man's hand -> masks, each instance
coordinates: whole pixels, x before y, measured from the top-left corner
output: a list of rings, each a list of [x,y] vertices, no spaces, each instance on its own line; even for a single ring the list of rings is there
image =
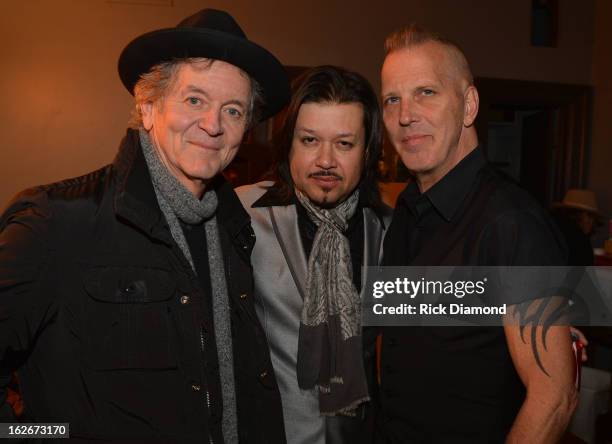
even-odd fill
[[[582,362],[586,362],[588,359],[587,349],[588,341],[586,337],[582,331],[574,327],[570,326],[570,333],[573,340],[578,340],[583,346],[581,349],[581,355],[580,357]]]

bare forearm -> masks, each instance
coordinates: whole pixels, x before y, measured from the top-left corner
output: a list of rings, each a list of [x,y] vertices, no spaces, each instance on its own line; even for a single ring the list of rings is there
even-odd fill
[[[565,393],[548,394],[528,395],[516,418],[512,428],[506,440],[507,444],[529,443],[534,444],[557,443],[565,431],[567,427],[577,403],[577,394],[573,389]]]

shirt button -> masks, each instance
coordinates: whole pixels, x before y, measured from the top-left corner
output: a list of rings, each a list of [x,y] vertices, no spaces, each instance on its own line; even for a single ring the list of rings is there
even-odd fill
[[[190,297],[186,295],[182,295],[180,299],[180,303],[184,305],[189,303],[190,299]]]
[[[240,299],[246,299],[248,295],[245,293],[239,295]]]
[[[195,383],[191,385],[192,390],[195,392],[199,392],[201,390],[201,386],[199,384],[195,384]]]

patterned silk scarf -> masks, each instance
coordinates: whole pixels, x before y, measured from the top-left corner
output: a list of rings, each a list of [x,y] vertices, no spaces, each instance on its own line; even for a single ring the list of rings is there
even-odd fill
[[[348,220],[356,213],[360,191],[355,191],[350,197],[333,209],[324,209],[313,204],[308,197],[296,189],[295,194],[310,218],[318,227],[308,261],[305,298],[301,318],[298,347],[297,374],[299,387],[303,389],[318,388],[320,412],[326,415],[354,415],[359,404],[369,399],[363,363],[361,336],[361,301],[352,279],[352,266],[349,241],[343,234],[348,225]]]

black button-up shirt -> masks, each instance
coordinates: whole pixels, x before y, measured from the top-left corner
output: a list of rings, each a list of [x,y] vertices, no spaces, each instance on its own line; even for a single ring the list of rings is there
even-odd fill
[[[414,181],[400,194],[384,247],[384,265],[393,265],[564,265],[566,256],[565,246],[559,233],[548,215],[531,196],[507,178],[496,172],[487,163],[481,150],[476,148],[442,179],[423,194]]]
[[[501,327],[391,327],[383,329],[381,381],[382,427],[390,442],[473,443],[503,442],[523,401],[524,388],[514,368]],[[563,242],[547,214],[528,194],[488,165],[481,150],[477,147],[436,184],[422,194],[415,182],[409,184],[400,196],[384,245],[384,264],[397,266],[418,265],[474,265],[563,265],[565,260]]]

